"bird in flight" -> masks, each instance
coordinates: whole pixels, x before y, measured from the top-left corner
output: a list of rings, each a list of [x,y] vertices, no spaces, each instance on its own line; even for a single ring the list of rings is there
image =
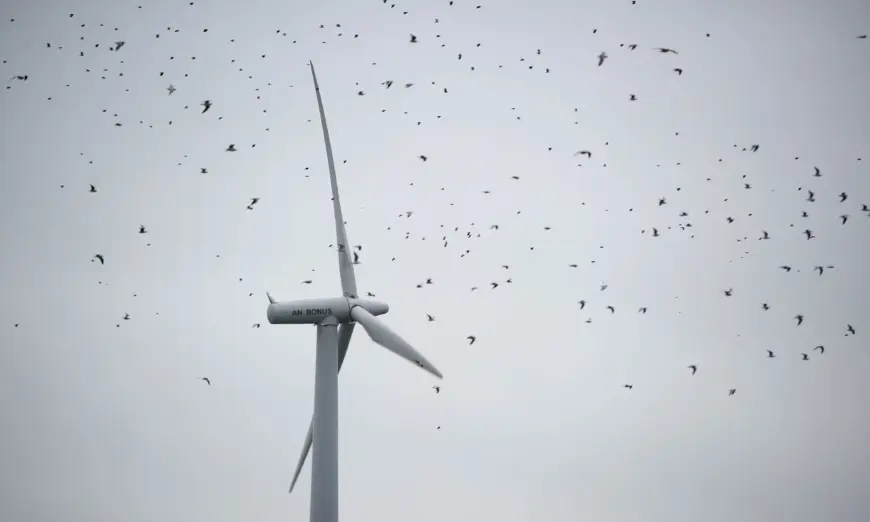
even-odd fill
[[[171,95],[177,90],[174,85],[170,84],[167,88],[168,93]]]
[[[469,345],[475,344],[474,343],[476,340],[476,336],[470,335],[466,337],[466,339],[470,340]]]
[[[237,151],[234,144],[230,144],[225,151],[229,152],[233,152]]]
[[[730,389],[728,395],[731,396],[735,394],[736,393],[736,389]]]
[[[625,384],[624,387],[629,390],[631,390],[633,387],[633,385],[629,384]]]
[[[679,74],[677,75],[682,75],[683,71],[683,69],[681,68],[674,68],[673,70]]]
[[[440,386],[433,386],[432,389],[434,389],[436,393],[440,393]]]
[[[92,184],[90,184],[89,187],[89,192],[92,193],[96,193],[97,191],[96,187]]]
[[[435,318],[431,315],[430,314],[426,314],[429,322],[431,322],[435,321]]]
[[[767,351],[768,353],[768,358],[774,358],[775,356],[774,352],[768,349]]]
[[[849,324],[847,324],[847,334],[855,335],[855,329]]]
[[[210,386],[210,379],[207,377],[202,377],[201,380],[205,382]]]
[[[417,36],[413,34],[410,34],[410,43],[418,43]]]
[[[692,375],[696,375],[695,374],[697,371],[697,366],[695,365],[691,365],[687,366],[687,368],[692,370]]]
[[[804,316],[801,314],[797,314],[794,318],[797,322],[797,326],[800,326],[802,323],[804,319]]]
[[[661,53],[668,53],[679,54],[678,52],[672,49],[668,48],[655,48],[655,50],[657,50]]]
[[[605,52],[601,52],[598,56],[598,65],[599,67],[603,65],[604,61],[608,58],[608,56]]]
[[[812,350],[819,350],[820,352],[820,354],[824,354],[825,348],[823,345],[819,345],[813,348],[815,349]]]
[[[200,104],[204,107],[201,113],[202,114],[203,114],[208,111],[211,107],[212,106],[212,102],[210,100],[206,100]]]
[[[94,259],[100,260],[99,261],[102,266],[103,264],[104,266],[104,256],[101,254],[95,254]],[[93,263],[93,258],[92,261]]]
[[[733,291],[734,290],[730,288],[726,290],[724,290],[725,297],[726,296],[732,296]]]
[[[250,203],[246,208],[249,210],[253,210],[254,205],[259,202],[260,198],[256,197],[252,198]]]
[[[140,225],[138,233],[140,234],[144,234],[148,232],[147,231],[144,225]]]
[[[587,150],[582,150],[575,153],[574,156],[581,155],[585,155],[589,158],[591,159],[591,152]]]
[[[311,284],[312,282],[312,280],[306,280],[302,281],[302,284]]]
[[[806,353],[801,353],[802,357],[802,360],[807,361],[810,359]]]

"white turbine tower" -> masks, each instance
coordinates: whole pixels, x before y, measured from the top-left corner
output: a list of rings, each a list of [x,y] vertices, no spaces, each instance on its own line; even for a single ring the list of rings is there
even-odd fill
[[[285,302],[277,302],[267,293],[270,303],[267,310],[269,324],[313,324],[317,326],[314,413],[290,487],[291,493],[313,443],[313,455],[311,489],[310,522],[338,522],[338,386],[337,376],[347,352],[355,324],[360,323],[374,342],[424,369],[440,379],[442,375],[426,358],[384,324],[376,317],[390,311],[386,303],[358,298],[354,272],[341,209],[333,157],[322,101],[313,64],[310,64],[323,131],[332,191],[342,297],[309,299]]]

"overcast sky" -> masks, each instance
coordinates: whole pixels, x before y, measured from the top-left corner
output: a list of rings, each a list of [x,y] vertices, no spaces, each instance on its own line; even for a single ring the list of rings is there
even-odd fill
[[[0,511],[2,521],[300,521],[308,518],[310,459],[292,496],[286,491],[313,411],[315,328],[267,325],[265,291],[283,300],[340,295],[327,169],[308,59],[317,69],[331,131],[350,243],[364,245],[356,272],[360,293],[371,292],[392,306],[383,320],[426,355],[445,375],[439,395],[432,377],[375,345],[357,328],[340,381],[340,510],[343,521],[814,521],[870,521],[870,393],[865,383],[870,370],[870,217],[860,204],[870,203],[870,38],[870,4],[863,0],[612,1],[471,2],[283,1],[94,0],[73,2],[6,0],[0,4],[0,72],[6,82],[2,94],[2,172],[0,179]]]

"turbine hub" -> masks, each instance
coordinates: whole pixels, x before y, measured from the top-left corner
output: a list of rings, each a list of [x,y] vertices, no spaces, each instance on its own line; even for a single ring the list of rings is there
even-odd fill
[[[367,311],[374,316],[385,315],[389,310],[389,305],[383,302],[373,300],[357,299],[347,299],[351,309],[356,306],[359,306]]]

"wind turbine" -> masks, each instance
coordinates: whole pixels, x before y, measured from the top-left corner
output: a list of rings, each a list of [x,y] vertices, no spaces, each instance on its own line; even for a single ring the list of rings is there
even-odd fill
[[[359,322],[374,342],[422,368],[440,379],[442,375],[425,357],[376,317],[390,311],[386,302],[358,299],[355,277],[340,204],[334,161],[320,92],[313,64],[309,62],[312,74],[323,131],[330,177],[335,225],[338,248],[338,263],[343,296],[278,302],[267,293],[270,303],[267,310],[267,318],[270,324],[313,324],[317,326],[315,372],[314,413],[290,487],[291,493],[312,445],[313,451],[310,509],[310,522],[338,522],[338,385],[337,376],[346,355],[355,324]]]

